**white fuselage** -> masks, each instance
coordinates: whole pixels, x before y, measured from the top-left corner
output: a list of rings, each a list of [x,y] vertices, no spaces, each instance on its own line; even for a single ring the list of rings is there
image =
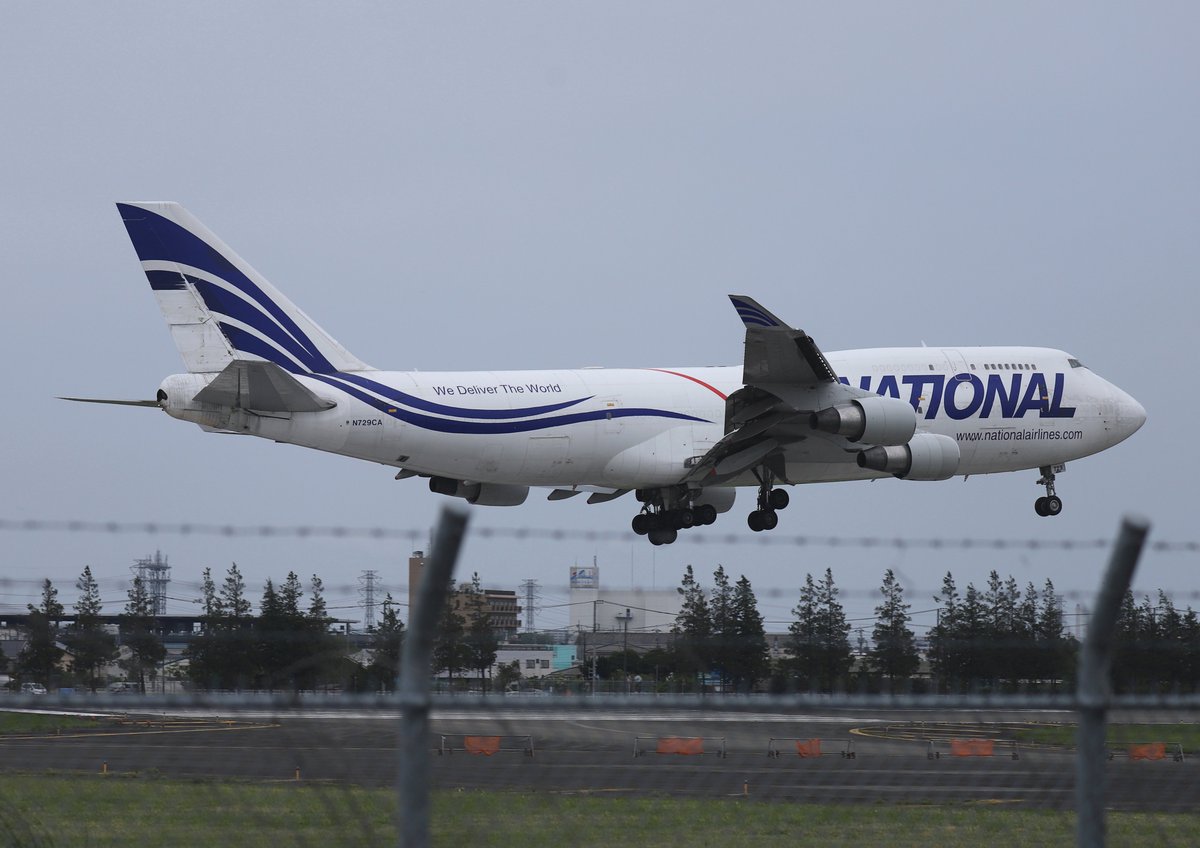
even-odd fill
[[[423,372],[364,371],[330,376],[298,374],[296,379],[335,406],[328,411],[270,415],[199,406],[190,400],[213,375],[179,374],[164,381],[167,413],[215,429],[239,432],[402,468],[419,474],[479,482],[601,491],[675,485],[684,477],[688,463],[705,454],[726,434],[726,397],[743,386],[740,367],[531,371]],[[918,430],[954,438],[961,452],[957,475],[994,473],[1053,465],[1097,453],[1125,439],[1143,423],[1146,413],[1134,399],[1057,349],[1017,347],[866,349],[825,354],[843,384],[908,401],[917,410]],[[857,447],[836,436],[815,433],[787,450],[787,483],[866,479],[889,475],[859,468],[854,459]],[[748,474],[724,485],[754,485]]]

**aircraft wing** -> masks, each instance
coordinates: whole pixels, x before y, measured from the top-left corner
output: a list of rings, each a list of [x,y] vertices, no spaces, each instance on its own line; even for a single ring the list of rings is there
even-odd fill
[[[832,368],[812,338],[802,330],[791,327],[750,297],[730,294],[730,299],[745,325],[744,386],[729,396],[726,407],[726,435],[705,455],[693,463],[684,481],[704,484],[720,482],[757,466],[767,465],[778,479],[786,481],[784,456],[788,446],[815,435],[809,421],[812,413],[835,402],[855,396],[855,392],[839,382]]]

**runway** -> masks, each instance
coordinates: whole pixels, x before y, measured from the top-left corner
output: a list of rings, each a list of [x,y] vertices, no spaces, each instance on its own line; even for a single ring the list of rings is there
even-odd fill
[[[445,751],[433,757],[433,786],[444,789],[486,789],[544,793],[707,798],[738,796],[781,802],[924,804],[984,803],[1056,809],[1073,807],[1075,758],[1066,749],[1014,747],[1003,742],[1011,724],[1071,721],[1070,713],[994,712],[944,713],[855,710],[800,714],[638,710],[574,711],[540,706],[486,710],[434,709],[431,748]],[[394,785],[397,771],[396,712],[327,713],[229,710],[176,712],[169,716],[127,716],[86,732],[0,738],[0,762],[5,770],[127,774],[326,782],[362,785]],[[1192,760],[1132,761],[1120,757],[1107,763],[1108,807],[1126,810],[1191,811],[1200,792],[1200,774]],[[958,737],[1000,739],[991,757],[951,757],[950,740]],[[701,737],[705,754],[654,754],[660,737]],[[488,757],[463,751],[464,737],[500,737],[501,749]],[[820,740],[821,757],[803,758],[796,754],[795,740]]]

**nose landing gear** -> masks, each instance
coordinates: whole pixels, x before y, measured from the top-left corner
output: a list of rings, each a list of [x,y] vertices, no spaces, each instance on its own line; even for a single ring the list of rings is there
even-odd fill
[[[1053,466],[1043,466],[1039,469],[1042,475],[1038,480],[1036,484],[1046,486],[1046,496],[1037,498],[1035,502],[1035,511],[1039,516],[1048,517],[1060,515],[1063,507],[1062,500],[1055,494],[1055,481],[1056,477]]]

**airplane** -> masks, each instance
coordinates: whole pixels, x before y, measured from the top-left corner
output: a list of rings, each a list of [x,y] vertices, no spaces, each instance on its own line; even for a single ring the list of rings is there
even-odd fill
[[[425,478],[431,491],[481,505],[519,506],[533,488],[546,489],[552,502],[586,493],[590,505],[634,493],[638,505],[631,529],[655,545],[674,543],[680,530],[708,525],[733,507],[737,488],[753,488],[758,499],[746,522],[754,532],[774,530],[796,484],[886,478],[920,481],[1037,469],[1046,494],[1034,501],[1038,516],[1056,516],[1063,508],[1054,484],[1066,463],[1110,448],[1140,429],[1147,416],[1141,404],[1064,351],[1037,347],[910,347],[822,352],[809,334],[788,324],[747,295],[729,295],[746,335],[741,366],[521,371],[422,372],[377,370],[351,354],[191,214],[175,202],[121,202],[117,208],[187,370],[163,379],[154,400],[64,399],[157,407],[208,432],[247,434],[395,467],[396,479]]]

